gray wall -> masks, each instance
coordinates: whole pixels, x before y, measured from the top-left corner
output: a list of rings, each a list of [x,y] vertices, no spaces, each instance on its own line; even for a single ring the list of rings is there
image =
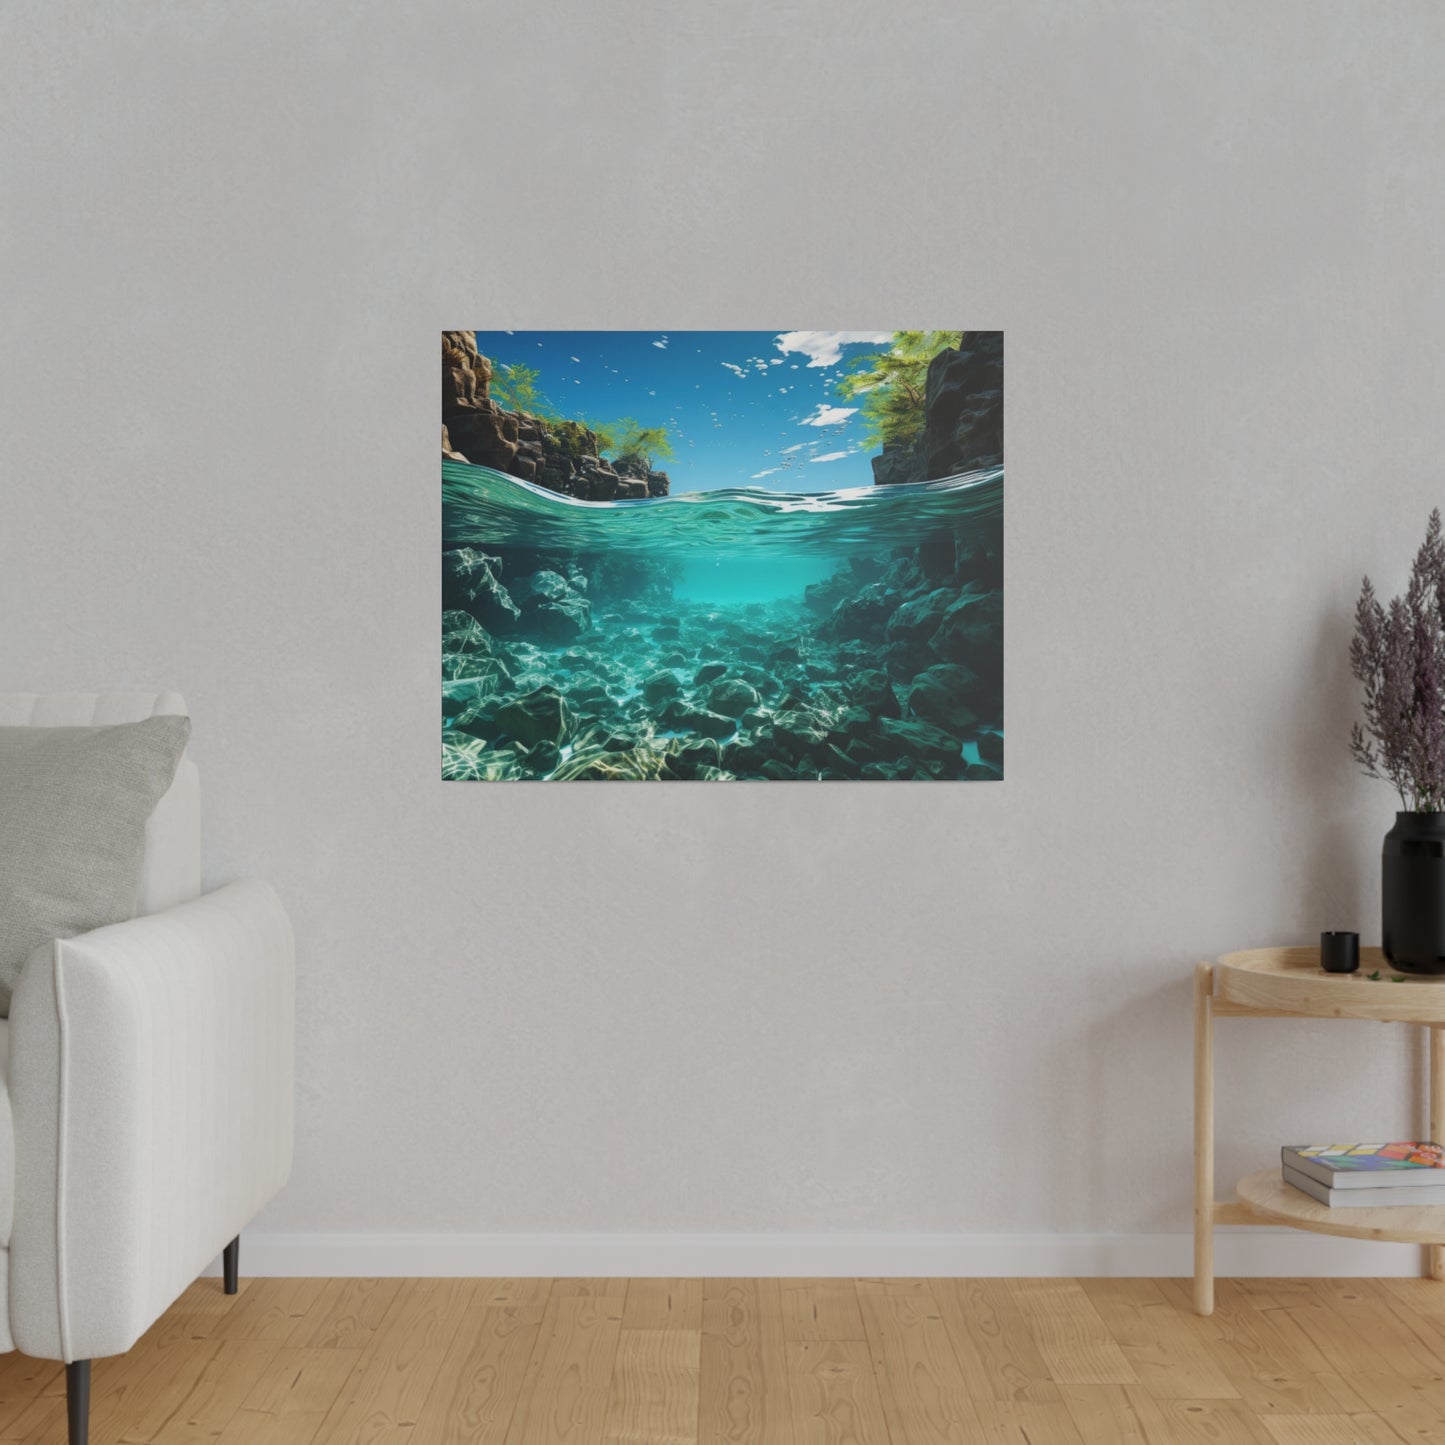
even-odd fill
[[[300,942],[300,1101],[295,1181],[266,1217],[285,1229],[1171,1231],[1187,1226],[1189,965],[1218,951],[1353,926],[1376,935],[1378,848],[1393,798],[1353,774],[1344,743],[1355,700],[1344,653],[1360,573],[1395,591],[1441,488],[1445,10],[1431,3],[798,3],[173,4],[13,0],[0,14],[0,408],[0,687],[174,686],[191,702],[206,795],[209,880],[264,873],[293,909]],[[453,325],[652,328],[943,325],[1005,328],[1009,347],[1007,781],[1001,785],[532,788],[438,782],[438,330]],[[1221,1176],[1268,1161],[1279,1141],[1411,1128],[1419,1048],[1375,1026],[1235,1024],[1223,1042]]]

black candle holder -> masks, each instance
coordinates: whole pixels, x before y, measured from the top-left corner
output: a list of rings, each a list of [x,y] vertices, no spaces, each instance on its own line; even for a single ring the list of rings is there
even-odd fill
[[[1359,936],[1357,932],[1339,931],[1327,931],[1320,934],[1320,962],[1323,970],[1331,973],[1344,974],[1357,972],[1359,968]]]

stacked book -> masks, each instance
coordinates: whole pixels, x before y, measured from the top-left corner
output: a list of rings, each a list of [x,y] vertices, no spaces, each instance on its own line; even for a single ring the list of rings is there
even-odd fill
[[[1445,1205],[1445,1151],[1438,1144],[1427,1142],[1400,1142],[1381,1144],[1287,1146],[1281,1150],[1284,1181],[1322,1203],[1334,1208],[1359,1208]]]

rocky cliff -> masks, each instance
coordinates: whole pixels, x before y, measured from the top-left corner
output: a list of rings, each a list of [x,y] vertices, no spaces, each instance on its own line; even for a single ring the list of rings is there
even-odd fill
[[[927,374],[924,433],[908,448],[886,447],[872,462],[876,485],[944,478],[963,472],[1003,465],[1003,333],[998,331],[964,331],[958,349],[947,348],[931,361]]]
[[[442,338],[442,457],[487,466],[566,495],[594,502],[666,496],[671,486],[667,473],[651,469],[638,457],[626,457],[612,465],[598,457],[598,435],[576,422],[551,423],[528,413],[504,410],[490,396],[492,362],[477,351],[474,332],[446,331]]]

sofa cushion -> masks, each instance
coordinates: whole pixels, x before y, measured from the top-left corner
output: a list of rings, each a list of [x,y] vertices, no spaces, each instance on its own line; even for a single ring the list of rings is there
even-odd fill
[[[189,718],[171,715],[106,727],[0,727],[0,1014],[8,1015],[11,994],[26,958],[37,946],[133,917],[144,854],[146,822],[170,785],[190,734]]]

